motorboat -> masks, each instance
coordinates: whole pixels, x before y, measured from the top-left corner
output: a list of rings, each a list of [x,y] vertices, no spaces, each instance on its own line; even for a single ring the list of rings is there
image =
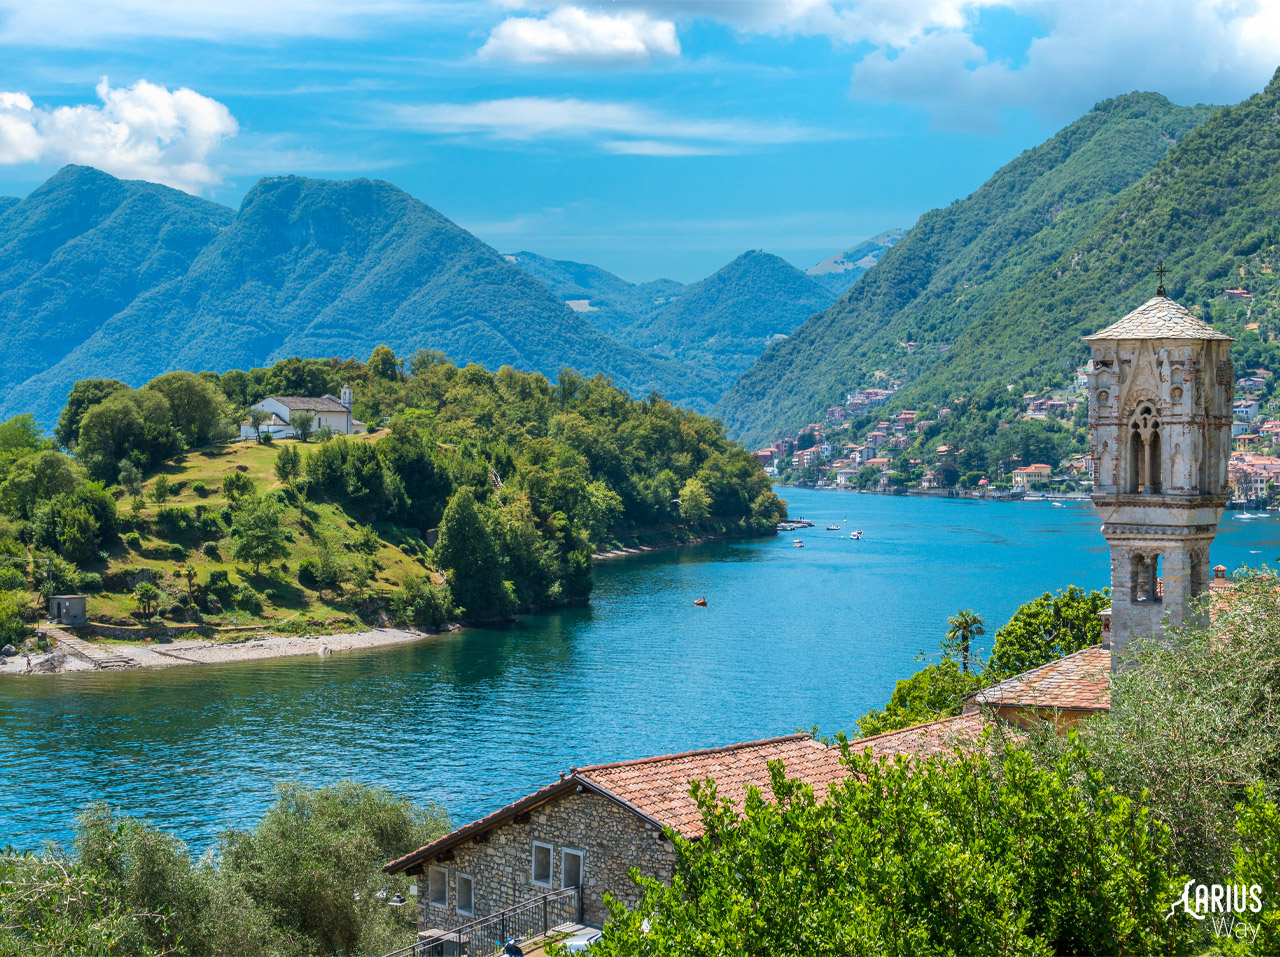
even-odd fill
[[[828,531],[836,531],[840,530],[840,525],[836,524],[828,525],[827,528]]]
[[[796,548],[800,548],[804,547],[803,541],[799,539],[794,539],[792,545]]]
[[[702,607],[707,607],[707,599],[704,597],[694,600],[695,606]]]

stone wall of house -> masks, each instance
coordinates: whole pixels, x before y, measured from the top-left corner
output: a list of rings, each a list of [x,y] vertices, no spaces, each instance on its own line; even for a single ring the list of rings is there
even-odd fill
[[[428,862],[417,882],[420,927],[449,930],[561,887],[564,848],[583,852],[583,920],[600,926],[608,916],[602,896],[606,893],[632,906],[639,901],[639,889],[627,874],[632,867],[647,875],[669,881],[674,869],[674,850],[660,830],[632,812],[593,792],[572,792],[532,812],[527,823],[508,822],[489,832],[487,840],[479,844],[470,839],[453,849],[453,859],[442,863]],[[552,845],[552,887],[532,883],[532,853],[535,840]],[[429,901],[428,872],[434,866],[447,872],[448,907],[432,906]],[[458,873],[473,877],[474,916],[456,913]]]

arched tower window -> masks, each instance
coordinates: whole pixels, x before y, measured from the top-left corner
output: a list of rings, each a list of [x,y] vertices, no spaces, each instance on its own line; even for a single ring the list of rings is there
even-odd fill
[[[1130,600],[1135,603],[1153,603],[1161,601],[1160,576],[1160,556],[1156,554],[1150,555],[1135,554],[1131,556],[1130,575]]]
[[[1128,460],[1127,493],[1160,493],[1162,484],[1162,452],[1159,420],[1154,406],[1148,402],[1142,402],[1130,422]]]

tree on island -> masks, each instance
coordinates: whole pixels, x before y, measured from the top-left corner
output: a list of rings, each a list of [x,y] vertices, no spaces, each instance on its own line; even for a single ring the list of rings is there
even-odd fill
[[[315,418],[313,414],[309,412],[300,410],[292,413],[290,419],[290,423],[300,441],[307,442],[312,432],[314,424]]]
[[[152,500],[158,505],[162,506],[167,502],[171,495],[173,489],[172,484],[164,474],[160,474],[153,480],[151,494]]]
[[[301,453],[297,450],[296,446],[284,445],[277,455],[274,465],[275,474],[284,484],[292,486],[302,473],[302,462]]]
[[[497,619],[510,613],[512,605],[510,589],[503,579],[501,561],[492,536],[482,520],[471,490],[465,486],[451,497],[441,522],[434,556],[440,567],[447,572],[452,596],[470,619]]]
[[[234,518],[232,532],[237,540],[233,556],[238,560],[252,563],[255,575],[259,573],[262,563],[286,557],[288,552],[284,531],[280,523],[280,506],[271,498],[259,498],[239,508]]]
[[[129,460],[124,460],[120,465],[118,475],[119,485],[131,496],[140,496],[143,488],[142,475],[136,464]]]
[[[710,497],[703,483],[696,478],[690,478],[681,489],[679,499],[679,506],[681,518],[687,523],[696,524],[707,520],[710,515]]]
[[[254,430],[258,442],[262,442],[262,438],[261,425],[270,418],[270,414],[264,410],[251,407],[248,411],[248,420],[250,425]]]
[[[136,604],[143,617],[148,619],[152,617],[160,595],[159,588],[148,580],[144,580],[138,583],[134,590],[133,595]]]

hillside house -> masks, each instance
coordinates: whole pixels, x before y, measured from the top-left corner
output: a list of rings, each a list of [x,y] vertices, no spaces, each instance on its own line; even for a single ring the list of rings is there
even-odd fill
[[[1235,419],[1245,421],[1251,421],[1259,414],[1261,403],[1257,398],[1241,398],[1234,401],[1233,406],[1233,412]]]
[[[1257,376],[1246,376],[1237,380],[1236,384],[1237,392],[1244,393],[1253,393],[1260,392],[1265,387],[1266,381],[1264,378]]]
[[[249,407],[268,413],[268,418],[255,430],[249,419],[240,423],[240,434],[242,439],[257,439],[260,433],[275,438],[292,438],[297,434],[292,424],[292,416],[298,412],[307,412],[313,416],[312,431],[328,426],[336,435],[349,435],[365,432],[365,424],[352,417],[353,394],[350,385],[344,385],[338,398],[328,394],[319,398],[292,396],[271,396]]]

